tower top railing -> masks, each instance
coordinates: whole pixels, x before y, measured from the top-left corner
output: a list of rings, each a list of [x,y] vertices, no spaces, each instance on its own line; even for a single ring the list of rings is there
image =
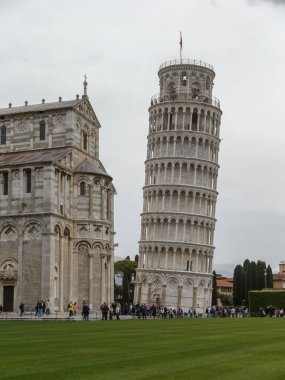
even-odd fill
[[[166,67],[174,65],[182,65],[180,64],[194,65],[204,67],[214,71],[214,67],[211,65],[207,63],[200,60],[190,59],[176,59],[174,60],[166,61],[159,66],[159,70],[160,70]]]
[[[219,99],[215,97],[209,98],[205,96],[198,96],[195,98],[192,96],[188,94],[182,93],[178,94],[166,95],[163,96],[159,94],[153,95],[151,99],[151,106],[161,103],[165,102],[178,101],[189,101],[206,104],[214,106],[218,108],[220,108],[220,101]]]

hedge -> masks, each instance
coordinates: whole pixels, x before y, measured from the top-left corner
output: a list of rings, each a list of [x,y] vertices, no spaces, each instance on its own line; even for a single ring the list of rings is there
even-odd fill
[[[250,291],[248,292],[249,302],[249,311],[250,313],[254,313],[258,312],[259,307],[261,307],[265,309],[267,306],[271,305],[278,308],[284,308],[285,310],[285,291],[264,290],[262,291]]]

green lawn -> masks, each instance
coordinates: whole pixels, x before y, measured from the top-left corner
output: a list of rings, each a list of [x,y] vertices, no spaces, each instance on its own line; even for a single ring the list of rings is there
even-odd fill
[[[66,321],[0,321],[0,379],[55,379],[146,379],[150,380],[157,379],[232,379],[252,379],[259,380],[264,379],[285,378],[285,319],[249,318],[247,319],[202,319],[103,321],[92,322]]]

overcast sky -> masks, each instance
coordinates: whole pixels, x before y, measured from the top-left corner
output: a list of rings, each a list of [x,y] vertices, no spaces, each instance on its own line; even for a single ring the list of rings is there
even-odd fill
[[[119,243],[115,255],[124,257],[128,255],[134,257],[138,250],[142,204],[148,123],[148,110],[151,96],[158,92],[158,67],[162,62],[179,57],[179,31],[183,32],[183,57],[203,60],[213,65],[216,73],[214,95],[220,99],[223,112],[221,129],[220,164],[218,187],[217,221],[215,236],[215,263],[240,263],[247,258],[254,260],[263,259],[276,270],[280,260],[285,258],[285,196],[285,148],[284,86],[285,82],[285,1],[235,0],[147,0],[143,1],[129,0],[112,1],[86,0],[0,0],[1,49],[0,72],[0,107],[23,105],[26,99],[31,104],[40,103],[43,97],[48,102],[57,100],[59,95],[65,100],[74,99],[77,93],[83,94],[83,74],[88,76],[88,95],[101,124],[100,157],[107,170],[113,177],[117,192],[115,203],[115,241]]]

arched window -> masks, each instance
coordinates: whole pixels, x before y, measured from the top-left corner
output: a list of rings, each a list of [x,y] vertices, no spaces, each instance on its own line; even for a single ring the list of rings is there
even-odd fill
[[[26,193],[31,193],[31,169],[24,169],[25,181],[25,187]]]
[[[206,78],[206,90],[209,90],[210,88],[210,80],[208,76]]]
[[[8,172],[3,172],[3,195],[8,195],[8,193],[9,185],[8,187],[9,179]]]
[[[182,75],[181,79],[182,77],[181,82],[182,86],[187,86],[187,74],[186,73],[182,73]]]
[[[196,112],[194,112],[192,116],[192,129],[193,131],[197,131],[197,126],[198,116]]]
[[[83,132],[83,149],[86,150],[87,150],[87,144],[88,146],[87,142],[88,143],[87,137],[87,133],[85,132]]]
[[[46,129],[45,122],[43,119],[40,123],[40,141],[41,141],[45,140],[46,136]]]
[[[80,196],[85,196],[86,194],[86,185],[84,181],[83,181],[81,182],[80,183]]]
[[[7,126],[3,125],[1,127],[1,145],[5,145],[6,143],[6,127]]]

